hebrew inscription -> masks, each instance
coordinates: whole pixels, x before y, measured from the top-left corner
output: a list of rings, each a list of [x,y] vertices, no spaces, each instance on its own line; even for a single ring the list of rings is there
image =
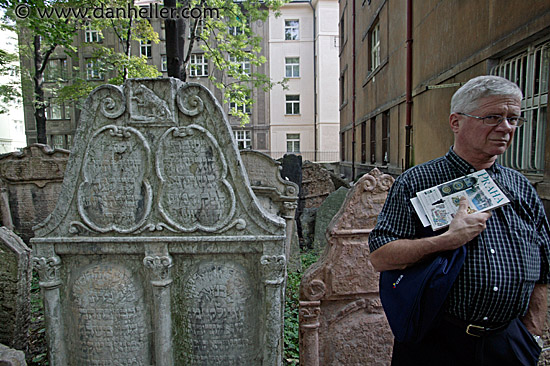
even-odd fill
[[[257,339],[254,329],[258,328],[254,321],[254,307],[255,303],[250,285],[251,280],[245,270],[237,265],[205,263],[188,279],[182,290],[186,312],[186,317],[181,324],[176,324],[176,329],[184,329],[186,341],[183,346],[185,350],[185,360],[178,360],[177,364],[194,365],[225,365],[230,366],[255,365],[260,364],[255,351],[259,349],[255,343]]]
[[[85,223],[95,231],[106,232],[113,230],[120,232],[131,232],[139,228],[147,217],[151,207],[151,189],[146,177],[146,168],[148,164],[150,150],[146,141],[138,131],[130,127],[122,128],[110,125],[102,128],[94,134],[88,147],[85,158],[83,168],[84,182],[80,185],[78,195],[78,209]]]
[[[76,330],[75,364],[95,366],[106,365],[130,365],[134,366],[150,364],[148,333],[146,326],[142,288],[136,284],[129,271],[123,267],[106,263],[89,266],[75,281],[72,287],[72,305],[74,317],[77,319]]]
[[[193,231],[199,229],[206,231],[215,231],[226,226],[233,216],[235,211],[235,194],[231,186],[226,179],[227,173],[227,164],[224,156],[214,137],[205,129],[199,126],[193,125],[186,127],[169,129],[161,138],[157,159],[157,173],[162,182],[159,207],[164,218],[171,224],[183,231]]]

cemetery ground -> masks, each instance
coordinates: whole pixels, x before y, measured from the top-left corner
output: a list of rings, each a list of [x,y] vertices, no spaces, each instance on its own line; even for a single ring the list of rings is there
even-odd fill
[[[301,252],[301,269],[288,272],[286,291],[285,310],[284,343],[284,364],[290,366],[299,365],[299,323],[298,319],[299,311],[299,288],[302,277],[307,268],[318,260],[319,255],[308,249]],[[37,273],[33,272],[31,291],[31,322],[29,330],[29,348],[26,354],[27,366],[44,366],[49,365],[46,345],[45,334],[44,312]]]

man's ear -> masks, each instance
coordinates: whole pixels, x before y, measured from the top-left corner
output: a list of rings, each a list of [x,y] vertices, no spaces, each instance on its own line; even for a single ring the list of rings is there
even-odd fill
[[[457,133],[459,129],[459,115],[456,113],[451,113],[449,117],[449,122],[451,129],[454,132],[452,133]]]

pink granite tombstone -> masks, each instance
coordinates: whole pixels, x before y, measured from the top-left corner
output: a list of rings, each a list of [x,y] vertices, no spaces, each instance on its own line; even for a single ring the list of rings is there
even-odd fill
[[[348,193],[345,202],[330,223],[326,233],[328,243],[320,260],[309,268],[304,275],[300,289],[300,362],[301,366],[360,365],[390,365],[393,337],[383,311],[379,296],[378,283],[379,275],[369,262],[368,235],[374,227],[387,195],[388,191],[394,180],[391,176],[381,173],[377,168],[362,177]]]

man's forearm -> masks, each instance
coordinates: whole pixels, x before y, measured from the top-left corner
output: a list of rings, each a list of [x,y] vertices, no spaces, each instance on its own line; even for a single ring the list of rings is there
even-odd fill
[[[526,315],[522,319],[522,320],[526,327],[532,334],[541,336],[544,330],[546,320],[547,308],[547,298],[548,284],[536,284],[530,298],[529,306]]]

